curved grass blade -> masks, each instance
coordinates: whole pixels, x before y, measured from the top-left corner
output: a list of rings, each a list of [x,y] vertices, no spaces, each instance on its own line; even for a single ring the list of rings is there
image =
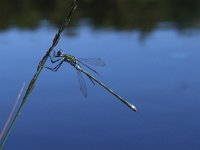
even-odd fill
[[[50,47],[44,56],[39,63],[37,69],[36,73],[35,73],[30,82],[24,96],[22,101],[21,104],[17,110],[16,114],[15,114],[9,127],[6,133],[5,132],[5,137],[3,138],[1,143],[0,146],[0,150],[2,150],[4,145],[5,144],[10,133],[17,119],[19,114],[23,107],[28,97],[31,93],[40,74],[49,56],[52,51],[56,46],[58,43],[62,33],[66,25],[67,26],[69,24],[71,17],[73,13],[77,7],[78,3],[78,0],[73,0],[68,13],[66,17],[61,25],[58,30],[57,34],[56,34]]]
[[[23,91],[25,84],[24,82],[19,93],[18,94],[17,98],[9,115],[6,122],[3,127],[2,132],[0,134],[0,142],[2,138],[3,137],[6,130],[13,116],[19,102],[19,100]]]

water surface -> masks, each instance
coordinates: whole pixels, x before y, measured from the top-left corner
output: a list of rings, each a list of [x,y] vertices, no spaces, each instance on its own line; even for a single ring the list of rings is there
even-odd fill
[[[83,18],[79,21],[75,16],[77,23],[73,28],[69,28],[64,34],[56,50],[62,49],[67,53],[80,57],[99,57],[106,61],[107,66],[102,68],[98,67],[94,68],[102,75],[97,78],[110,86],[114,90],[131,102],[139,109],[139,113],[135,113],[98,85],[94,85],[85,77],[88,89],[88,96],[86,99],[80,94],[76,71],[69,64],[64,64],[57,73],[44,69],[41,74],[34,89],[18,119],[4,148],[9,150],[18,149],[23,150],[30,149],[47,150],[60,149],[68,149],[75,150],[82,149],[107,150],[136,149],[140,150],[151,149],[159,149],[166,150],[171,149],[194,150],[198,150],[200,146],[199,141],[200,135],[199,131],[200,122],[198,118],[200,101],[199,103],[200,82],[199,79],[200,73],[199,66],[200,62],[199,57],[200,37],[198,24],[191,21],[185,15],[187,25],[174,20],[163,18],[164,21],[156,21],[152,30],[141,30],[144,26],[138,25],[139,28],[133,26],[121,25],[115,23],[105,26],[100,23],[91,22]],[[1,72],[0,79],[1,83],[0,90],[0,126],[2,127],[16,98],[18,92],[23,82],[28,83],[35,72],[38,62],[43,56],[50,45],[54,35],[57,31],[57,27],[48,22],[50,21],[42,19],[34,29],[30,26],[22,27],[12,23],[0,32],[0,44],[1,54],[0,64]],[[198,18],[197,11],[192,18]],[[49,61],[46,66],[52,65]],[[81,4],[80,9],[84,9]],[[151,6],[157,6],[156,3]],[[94,4],[88,3],[89,6]],[[191,9],[183,7],[187,10]]]

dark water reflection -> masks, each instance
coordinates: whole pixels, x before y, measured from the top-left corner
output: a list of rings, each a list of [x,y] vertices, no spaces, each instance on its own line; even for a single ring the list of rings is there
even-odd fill
[[[110,86],[138,107],[140,113],[135,113],[128,109],[114,97],[98,86],[94,86],[86,79],[88,90],[88,98],[84,99],[80,94],[76,71],[65,63],[57,73],[53,73],[47,70],[43,71],[12,132],[5,147],[6,150],[42,150],[46,149],[50,150],[61,149],[80,150],[78,149],[111,150],[133,149],[142,150],[150,149],[161,150],[178,149],[185,150],[199,150],[199,142],[200,134],[199,129],[200,81],[199,58],[200,54],[199,10],[200,2],[196,0],[165,0],[161,1],[151,0],[118,0],[114,1],[104,0],[100,1],[84,0],[80,4],[71,24],[72,28],[68,29],[56,49],[62,48],[66,52],[79,57],[99,57],[105,60],[108,65],[104,68],[94,68],[103,76],[98,78]],[[32,0],[16,1],[0,1],[0,14],[1,20],[0,45],[1,53],[0,66],[1,70],[0,79],[0,127],[1,129],[19,89],[23,82],[29,82],[36,68],[37,64],[48,48],[57,29],[56,27],[63,18],[69,1],[65,0],[56,1],[44,0]]]
[[[79,7],[74,19],[73,18],[73,23],[78,25],[83,18],[87,18],[88,21],[96,28],[112,28],[124,30],[138,30],[142,32],[147,33],[152,31],[162,22],[168,22],[174,26],[177,30],[181,30],[199,27],[200,11],[200,0],[142,0],[144,1],[136,0],[100,0],[102,1],[94,0],[82,0]],[[58,0],[60,1],[52,0],[0,0],[0,21],[1,19],[0,29],[4,30],[12,26],[15,26],[21,28],[36,28],[41,24],[41,20],[45,20],[49,23],[54,25],[58,25],[62,20],[66,12],[66,7],[67,9],[71,0]]]

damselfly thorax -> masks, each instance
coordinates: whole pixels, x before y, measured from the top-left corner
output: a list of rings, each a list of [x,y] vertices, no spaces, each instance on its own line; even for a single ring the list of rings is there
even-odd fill
[[[65,61],[72,65],[72,66],[76,66],[77,65],[77,61],[76,57],[73,56],[68,54],[65,54],[63,58],[64,60]]]

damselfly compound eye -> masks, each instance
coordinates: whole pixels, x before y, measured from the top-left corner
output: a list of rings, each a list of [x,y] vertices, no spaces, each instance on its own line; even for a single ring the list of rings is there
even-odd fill
[[[60,49],[57,53],[58,56],[61,56],[63,53],[62,49],[61,51]]]

